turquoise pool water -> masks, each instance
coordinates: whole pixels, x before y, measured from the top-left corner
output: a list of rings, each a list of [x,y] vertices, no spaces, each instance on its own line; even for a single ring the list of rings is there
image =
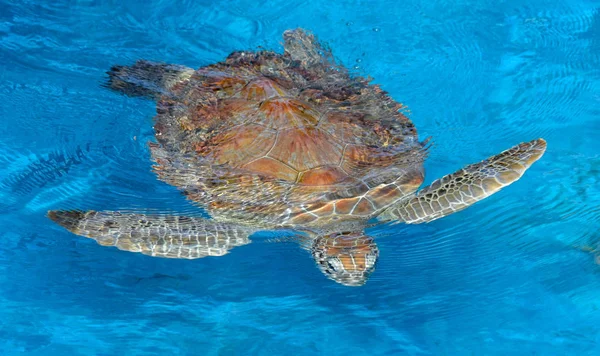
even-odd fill
[[[0,352],[4,355],[155,355],[299,354],[498,355],[595,355],[600,353],[600,269],[589,250],[598,247],[600,218],[600,3],[596,1],[297,1],[0,1],[0,159]],[[140,58],[200,67],[223,59],[234,50],[262,47],[281,51],[281,32],[295,26],[310,29],[331,47],[337,59],[360,75],[369,75],[396,99],[408,106],[421,137],[432,136],[435,144],[426,165],[426,184],[463,166],[478,161],[522,141],[543,137],[549,142],[546,154],[514,185],[464,211],[425,225],[380,226],[370,231],[379,244],[380,258],[376,270],[365,287],[347,288],[324,278],[309,254],[293,242],[274,243],[271,234],[256,235],[254,242],[223,257],[188,261],[153,258],[103,247],[61,229],[45,217],[46,210],[60,208],[164,210],[184,213],[196,211],[174,188],[155,179],[146,142],[152,139],[153,102],[118,95],[102,87],[107,69],[114,64],[128,64]]]

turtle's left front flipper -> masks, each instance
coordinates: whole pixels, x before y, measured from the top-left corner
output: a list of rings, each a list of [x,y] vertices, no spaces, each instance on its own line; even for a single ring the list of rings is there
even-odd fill
[[[421,223],[431,221],[461,210],[495,193],[519,179],[530,166],[542,156],[546,148],[546,143],[542,138],[533,141],[519,144],[497,155],[491,157],[481,162],[467,166],[460,170],[435,181],[429,186],[419,191],[417,195],[413,198],[390,207],[379,216],[383,220],[396,220],[407,223]]]
[[[103,246],[114,246],[122,250],[142,253],[148,255],[160,257],[190,259],[200,258],[208,256],[221,256],[227,253],[232,248],[250,243],[249,236],[257,230],[234,224],[220,223],[213,220],[193,217],[129,214],[115,212],[77,211],[65,211],[57,210],[48,212],[48,217],[60,225],[73,233],[93,239]]]

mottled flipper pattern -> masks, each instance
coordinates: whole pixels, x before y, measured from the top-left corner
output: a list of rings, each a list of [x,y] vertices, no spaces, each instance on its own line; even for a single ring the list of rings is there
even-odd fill
[[[60,225],[73,233],[93,239],[103,246],[114,246],[122,250],[141,253],[152,256],[172,258],[193,259],[209,256],[222,256],[234,247],[250,244],[249,236],[256,230],[233,224],[221,223],[211,220],[193,217],[128,214],[115,212],[77,211],[49,211],[48,217]]]
[[[467,166],[460,170],[435,181],[429,186],[423,189],[413,198],[398,205],[393,206],[381,215],[382,220],[395,219],[407,223],[421,223],[431,221],[461,210],[495,193],[519,179],[528,168],[544,154],[546,147],[546,143],[542,138],[533,141],[517,145],[512,148],[478,163]]]
[[[109,79],[107,87],[130,96],[140,96],[152,99],[157,99],[163,95],[168,95],[172,86],[179,82],[190,78],[194,71],[193,69],[184,66],[152,62],[143,60],[139,60],[134,64],[130,66],[114,66],[108,71]]]

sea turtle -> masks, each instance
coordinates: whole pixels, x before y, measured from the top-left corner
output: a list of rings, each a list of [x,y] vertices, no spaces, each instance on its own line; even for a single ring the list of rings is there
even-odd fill
[[[185,196],[205,209],[210,218],[137,214],[133,213],[53,210],[47,214],[50,218],[73,233],[91,238],[103,245],[154,256],[191,259],[225,254],[234,247],[248,244],[250,235],[260,230],[291,229],[305,236],[319,268],[332,279],[345,285],[362,285],[373,270],[379,253],[372,237],[365,235],[364,228],[372,223],[394,221],[412,224],[428,222],[463,209],[514,182],[545,152],[546,144],[542,138],[517,145],[508,150],[435,181],[430,186],[418,190],[424,179],[423,163],[428,147],[425,141],[419,141],[414,125],[403,113],[403,107],[380,88],[336,63],[330,51],[307,31],[297,29],[284,32],[284,53],[239,51],[231,54],[224,61],[195,70],[181,66],[141,61],[129,66],[114,66],[109,72],[108,87],[131,96],[144,96],[158,100],[154,127],[156,142],[150,143],[155,172],[161,180],[179,188]]]

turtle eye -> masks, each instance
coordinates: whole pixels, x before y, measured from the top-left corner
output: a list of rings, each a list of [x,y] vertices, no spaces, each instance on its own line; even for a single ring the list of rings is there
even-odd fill
[[[336,270],[335,266],[331,263],[332,262],[327,261],[328,270],[335,272]]]
[[[328,270],[335,273],[343,272],[344,269],[342,264],[340,260],[337,258],[331,258],[326,261],[327,263]]]

